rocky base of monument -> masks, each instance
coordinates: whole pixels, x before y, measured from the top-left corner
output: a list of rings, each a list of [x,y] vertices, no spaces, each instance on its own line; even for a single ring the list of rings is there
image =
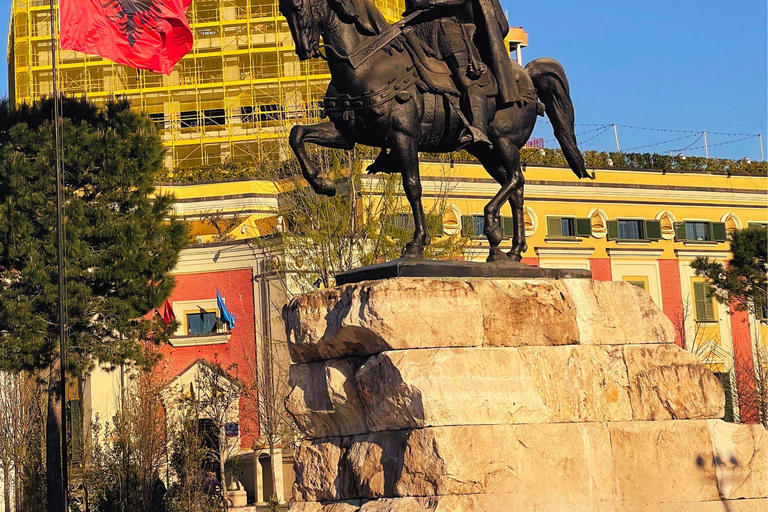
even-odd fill
[[[582,512],[726,512],[765,511],[768,506],[767,432],[760,426],[723,423],[724,395],[719,381],[695,356],[675,346],[673,326],[645,292],[626,283],[570,279],[557,280],[431,279],[400,278],[346,285],[305,295],[293,301],[284,311],[293,363],[290,373],[292,389],[286,404],[305,437],[296,456],[292,512],[489,512],[493,511]]]

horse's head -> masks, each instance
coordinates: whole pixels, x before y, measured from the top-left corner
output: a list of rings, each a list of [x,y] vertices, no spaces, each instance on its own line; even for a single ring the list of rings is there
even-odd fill
[[[280,11],[286,19],[290,28],[296,47],[296,53],[300,60],[304,60],[321,56],[319,46],[320,36],[324,29],[334,30],[329,26],[336,25],[335,20],[354,26],[359,34],[366,36],[371,36],[381,33],[388,25],[382,14],[378,11],[370,0],[279,0]]]
[[[320,43],[322,16],[322,11],[327,9],[326,0],[279,0],[279,8],[281,13],[287,20],[296,47],[295,51],[300,60],[305,60],[321,56],[319,47]]]

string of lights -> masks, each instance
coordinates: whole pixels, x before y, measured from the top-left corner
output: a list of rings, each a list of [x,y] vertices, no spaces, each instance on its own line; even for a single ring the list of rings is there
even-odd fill
[[[753,139],[758,137],[758,135],[748,135],[748,136],[741,138],[714,144],[708,144],[707,147],[711,148],[714,147],[726,145]],[[705,146],[701,146],[686,148],[691,150],[698,149],[704,149]]]
[[[575,126],[586,127],[597,127],[612,126],[612,124],[594,124],[576,123]],[[547,124],[551,124],[551,123],[547,118],[543,118],[539,120]]]
[[[678,153],[692,149],[692,147],[700,141],[702,140],[703,136],[703,134],[699,134],[699,136],[689,144],[683,148],[670,150],[670,152],[674,153]]]
[[[576,137],[597,131],[603,129],[608,129],[612,126],[610,125],[600,125],[596,128],[591,128],[593,129],[583,131],[575,134]],[[558,141],[554,138],[550,138],[552,139],[547,139],[543,142],[547,143],[551,142],[555,142]]]
[[[686,130],[644,127],[615,123],[616,128],[617,127],[644,131],[663,132],[674,133],[701,134],[705,131],[709,135],[741,137],[757,137],[758,134],[711,131],[706,130]],[[602,124],[576,123],[575,126],[584,127],[596,127],[600,128],[608,126],[612,127],[614,123]],[[539,121],[549,124],[551,124],[548,119],[544,118]]]
[[[625,153],[654,147],[663,152],[676,153],[694,150],[704,149],[707,157],[709,157],[709,148],[719,147],[755,139],[760,141],[760,148],[761,160],[763,156],[762,134],[742,133],[699,130],[688,130],[647,127],[615,123],[604,124],[584,123],[575,123],[576,127],[589,127],[590,129],[582,131],[576,134],[577,137],[587,134],[596,133],[584,141],[579,140],[579,144],[583,145],[605,134],[612,128],[615,136],[616,150]],[[617,128],[649,132],[684,134],[680,136],[656,142],[620,149],[619,144],[620,135]],[[686,140],[695,137],[690,144],[678,149],[662,149],[667,145]],[[710,143],[707,137],[720,137],[737,137],[728,141]],[[556,139],[545,139],[544,144],[557,143]],[[540,120],[550,125],[550,121],[546,119]],[[697,145],[703,140],[703,144]]]
[[[702,133],[702,131],[686,130],[667,129],[642,127],[637,126],[620,124],[616,124],[617,127],[639,130],[644,131],[665,132],[672,133],[687,133],[691,134],[698,133]]]
[[[696,132],[698,133],[693,133],[680,137],[659,142],[655,143],[638,146],[623,149],[622,152],[626,152],[658,146],[686,139],[688,139],[697,135],[701,138],[702,136],[701,132]]]
[[[607,125],[604,129],[595,135],[583,141],[579,141],[579,144],[584,144],[590,141],[595,139],[600,136],[612,129],[612,125]]]

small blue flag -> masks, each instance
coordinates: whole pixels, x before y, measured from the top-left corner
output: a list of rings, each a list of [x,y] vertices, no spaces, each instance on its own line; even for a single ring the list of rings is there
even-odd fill
[[[235,327],[235,317],[229,311],[226,306],[225,301],[217,289],[217,305],[220,311],[222,321],[227,324],[229,331]]]

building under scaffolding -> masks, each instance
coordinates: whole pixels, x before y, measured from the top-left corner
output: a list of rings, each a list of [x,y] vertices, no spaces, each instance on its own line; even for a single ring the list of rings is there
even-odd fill
[[[167,167],[187,167],[233,160],[281,157],[288,129],[292,124],[317,121],[320,112],[319,103],[330,79],[325,62],[320,60],[300,62],[294,53],[294,46],[286,20],[279,15],[277,0],[194,0],[187,11],[195,41],[194,49],[177,64],[170,76],[130,68],[99,57],[68,50],[58,52],[61,92],[66,95],[85,96],[96,102],[115,96],[125,97],[152,117],[162,131],[164,143],[169,149],[166,162]],[[50,39],[50,0],[13,0],[9,41],[9,89],[13,103],[27,102],[52,93],[52,69]],[[389,21],[398,19],[403,9],[403,0],[373,0]],[[517,49],[526,44],[527,34],[518,28],[510,33],[510,48]]]

